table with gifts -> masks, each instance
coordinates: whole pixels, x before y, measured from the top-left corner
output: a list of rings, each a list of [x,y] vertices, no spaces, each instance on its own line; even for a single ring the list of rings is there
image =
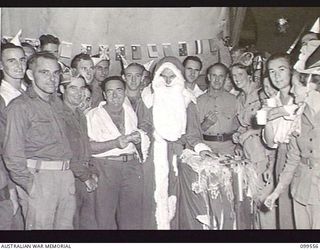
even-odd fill
[[[200,222],[203,229],[211,230],[230,229],[254,229],[254,200],[258,190],[257,174],[249,161],[238,156],[232,155],[223,155],[219,154],[215,158],[207,157],[203,159],[192,150],[185,149],[181,157],[182,163],[187,164],[187,167],[191,168],[192,178],[187,178],[183,174],[181,180],[183,186],[189,190],[182,191],[190,197],[197,195],[198,202],[188,202],[189,206],[195,205],[199,203],[199,196],[205,208],[201,210],[197,209],[190,209],[193,218]],[[200,211],[200,214],[196,214]]]

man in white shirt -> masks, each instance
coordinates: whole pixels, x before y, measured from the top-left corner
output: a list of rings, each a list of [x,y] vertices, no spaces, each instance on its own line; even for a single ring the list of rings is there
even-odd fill
[[[23,80],[26,69],[26,57],[23,48],[10,43],[9,43],[1,46],[1,64],[3,71],[3,77],[0,88],[0,147],[1,151],[0,168],[0,211],[1,209],[0,218],[0,230],[23,229],[23,228],[15,228],[14,223],[18,223],[22,227],[22,219],[20,211],[18,211],[19,206],[16,192],[15,185],[10,179],[2,159],[2,148],[6,125],[6,108],[11,101],[22,93],[22,88],[25,87]]]
[[[186,80],[186,87],[197,97],[205,93],[206,91],[201,90],[197,84],[196,85],[196,80],[198,79],[200,72],[202,68],[202,64],[201,59],[195,56],[187,56],[183,62],[184,70],[184,76]]]
[[[142,229],[142,210],[143,188],[143,175],[141,161],[146,158],[147,149],[150,142],[146,134],[142,131],[137,129],[137,117],[131,105],[125,101],[125,82],[121,77],[113,76],[105,79],[102,83],[103,91],[106,101],[101,103],[86,114],[87,119],[88,131],[92,153],[92,162],[99,172],[99,187],[95,192],[95,214],[97,221],[98,229]]]

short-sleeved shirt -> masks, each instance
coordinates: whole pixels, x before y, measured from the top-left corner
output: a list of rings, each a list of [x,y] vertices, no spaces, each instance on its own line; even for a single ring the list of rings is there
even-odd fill
[[[201,124],[206,116],[210,111],[217,114],[217,122],[213,125],[206,131],[201,131],[207,135],[214,135],[226,133],[230,133],[234,132],[237,128],[238,124],[236,116],[237,115],[236,110],[237,112],[236,105],[236,97],[224,90],[219,91],[214,93],[210,91],[204,94],[197,99],[197,107],[199,111],[199,116]]]
[[[23,94],[11,102],[7,109],[7,120],[6,133],[4,141],[4,158],[6,165],[10,172],[13,180],[27,190],[29,184],[32,176],[27,168],[27,159],[53,161],[70,160],[72,157],[72,152],[66,134],[66,126],[64,118],[63,105],[62,101],[53,93],[48,101],[43,100],[31,87]]]

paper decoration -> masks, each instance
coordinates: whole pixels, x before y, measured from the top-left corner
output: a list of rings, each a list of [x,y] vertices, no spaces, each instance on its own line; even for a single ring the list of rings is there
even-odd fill
[[[164,43],[162,44],[163,48],[164,56],[173,56],[173,52],[172,50],[171,43]]]
[[[142,58],[141,45],[133,45],[131,46],[132,52],[132,59],[135,60],[141,60]]]
[[[202,54],[203,52],[203,47],[202,40],[196,40],[195,43],[195,54]]]
[[[154,61],[155,60],[152,60],[143,64],[144,68],[148,71],[150,71],[150,69]]]
[[[310,30],[310,32],[311,32],[319,34],[320,32],[320,18],[319,16]]]
[[[90,55],[92,54],[92,45],[88,44],[81,44],[81,53],[87,54]]]
[[[21,46],[21,42],[20,39],[22,32],[22,30],[20,29],[13,39],[9,42],[17,46]]]
[[[119,61],[121,60],[120,55],[122,55],[125,59],[126,57],[125,45],[121,44],[122,45],[115,45],[116,54],[115,55],[115,60]]]
[[[61,50],[60,57],[69,58],[71,58],[72,52],[72,43],[68,42],[62,41],[60,47]]]
[[[24,42],[27,42],[28,43],[37,49],[38,49],[40,45],[40,41],[38,39],[30,38],[24,38]]]
[[[108,59],[109,61],[110,59],[110,50],[109,45],[99,45],[99,57]]]
[[[155,44],[149,44],[147,45],[149,57],[151,58],[155,58],[159,57],[158,51],[157,49],[157,45]]]
[[[179,49],[179,56],[186,56],[188,55],[187,44],[186,42],[180,42],[178,43]]]
[[[120,61],[123,69],[126,69],[129,65],[130,64],[120,53],[119,55],[121,60]]]

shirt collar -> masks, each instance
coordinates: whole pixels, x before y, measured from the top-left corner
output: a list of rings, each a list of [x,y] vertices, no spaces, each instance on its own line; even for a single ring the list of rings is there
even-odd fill
[[[11,100],[21,95],[22,91],[22,90],[20,91],[12,86],[11,84],[4,80],[2,80],[1,83],[0,90],[0,94],[3,98],[7,106]]]
[[[41,98],[35,91],[32,85],[31,87],[27,89],[26,93],[27,93],[29,97],[34,98],[38,98],[46,102],[47,102],[47,101]],[[57,94],[58,93],[54,93],[50,95],[49,98],[49,102],[54,102],[56,98]]]

